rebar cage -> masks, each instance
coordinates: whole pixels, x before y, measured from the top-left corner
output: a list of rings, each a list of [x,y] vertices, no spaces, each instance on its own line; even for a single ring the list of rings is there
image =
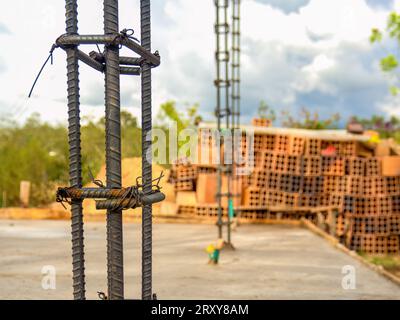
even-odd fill
[[[107,259],[108,299],[124,299],[124,272],[122,218],[122,210],[131,208],[142,207],[142,299],[148,300],[153,298],[152,287],[152,204],[165,199],[158,185],[160,178],[155,186],[152,176],[151,155],[151,141],[146,140],[152,128],[152,105],[151,69],[160,65],[159,52],[151,53],[151,15],[150,0],[140,0],[141,26],[141,44],[136,43],[129,28],[119,31],[118,0],[104,0],[104,35],[78,35],[78,7],[77,0],[66,0],[66,33],[57,39],[56,46],[65,50],[67,55],[69,164],[70,187],[58,189],[57,200],[61,202],[68,201],[71,205],[72,236],[73,290],[74,299],[81,300],[86,299],[85,278],[83,207],[83,199],[96,198],[96,209],[107,209]],[[82,188],[82,168],[80,118],[79,60],[105,75],[106,186],[101,185],[97,188]],[[141,76],[142,114],[142,182],[128,188],[122,188],[121,179],[121,134],[120,111],[120,75]],[[82,45],[104,45],[104,52],[91,51],[88,55],[78,48]],[[120,57],[119,52],[123,45],[138,55],[138,57]]]

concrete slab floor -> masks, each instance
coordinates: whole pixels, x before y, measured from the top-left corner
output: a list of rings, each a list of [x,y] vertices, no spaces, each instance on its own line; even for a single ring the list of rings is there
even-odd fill
[[[295,227],[256,225],[241,226],[233,235],[236,251],[222,251],[220,264],[216,266],[208,265],[205,247],[215,239],[217,227],[209,225],[156,224],[154,228],[154,290],[160,299],[400,299],[400,287],[343,253],[330,246],[326,241],[307,230]],[[72,299],[71,281],[70,226],[68,221],[9,221],[1,220],[0,225],[0,299]],[[85,223],[87,298],[97,299],[97,291],[106,291],[106,249],[105,224],[100,222]],[[125,298],[134,299],[140,298],[140,258],[141,236],[139,224],[126,223],[124,227],[125,247]],[[49,265],[56,268],[56,290],[46,290],[42,288],[42,268]],[[344,266],[354,266],[356,290],[343,290],[342,282],[344,275],[343,270]]]

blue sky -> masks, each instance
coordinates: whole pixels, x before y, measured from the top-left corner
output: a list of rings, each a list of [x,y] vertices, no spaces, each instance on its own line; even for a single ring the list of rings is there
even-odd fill
[[[393,10],[400,11],[400,3],[390,0],[242,0],[242,53],[242,109],[244,122],[249,121],[255,114],[260,100],[264,100],[277,110],[288,110],[294,114],[304,107],[317,111],[323,116],[339,112],[344,120],[353,115],[367,116],[377,113],[388,115],[400,113],[399,101],[388,93],[389,79],[379,71],[379,58],[387,53],[389,46],[371,46],[367,40],[372,27],[384,28],[388,13]],[[53,66],[48,65],[31,100],[26,98],[32,82],[51,45],[58,36],[64,32],[64,0],[44,0],[38,1],[16,0],[7,5],[0,13],[0,39],[4,45],[0,53],[0,117],[7,115],[21,122],[33,112],[39,112],[44,120],[66,123],[67,117],[65,97],[66,93],[65,54],[60,50],[56,52]],[[212,0],[153,0],[153,48],[161,51],[162,65],[154,71],[154,113],[156,114],[160,104],[168,100],[176,100],[182,111],[187,104],[200,103],[200,113],[207,119],[212,119],[212,113],[215,107],[215,90],[213,86],[215,41],[213,31],[214,9]],[[81,73],[82,116],[100,117],[104,114],[103,76],[82,65]],[[80,0],[80,33],[102,33],[102,0]],[[122,108],[140,116],[140,91],[138,78],[122,77]],[[139,35],[139,0],[120,0],[120,28],[134,28]],[[94,47],[85,47],[85,52],[92,51]]]

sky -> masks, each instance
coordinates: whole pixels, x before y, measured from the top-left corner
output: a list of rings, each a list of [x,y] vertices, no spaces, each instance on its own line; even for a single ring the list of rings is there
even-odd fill
[[[344,122],[352,115],[367,116],[374,114],[393,115],[400,114],[400,100],[390,95],[388,88],[390,80],[379,70],[379,59],[390,51],[394,44],[371,45],[368,40],[372,27],[384,28],[390,11],[396,10],[400,13],[400,1],[384,0],[242,0],[242,122],[248,122],[256,115],[259,102],[263,99],[277,111],[286,110],[295,115],[303,107],[319,112],[324,118],[334,113],[340,113]],[[42,119],[54,123],[67,123],[66,96],[66,69],[65,54],[60,48],[54,53],[54,65],[48,65],[41,77],[31,99],[26,98],[32,83],[51,46],[57,37],[65,32],[65,9],[63,0],[15,0],[3,6],[0,12],[0,118],[7,116],[22,122],[34,112],[40,113]],[[213,0],[152,0],[152,20],[153,50],[159,50],[162,60],[161,66],[153,70],[153,114],[157,114],[160,104],[174,99],[182,112],[189,104],[199,103],[201,115],[207,120],[212,120],[215,107],[215,89],[213,85],[215,74],[215,39],[213,31],[215,12]],[[82,116],[98,118],[104,114],[104,76],[84,65],[80,65]],[[80,0],[79,5],[79,33],[84,34],[101,34],[103,26],[102,0]],[[123,108],[140,117],[140,78],[121,76],[121,104]],[[132,27],[140,38],[140,23],[139,0],[120,0],[120,29]],[[97,49],[92,46],[84,46],[82,50],[87,52]],[[130,55],[129,51],[123,50],[122,55]]]

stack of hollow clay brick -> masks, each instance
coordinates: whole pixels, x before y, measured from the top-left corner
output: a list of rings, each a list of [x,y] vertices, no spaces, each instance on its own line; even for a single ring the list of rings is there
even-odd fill
[[[274,219],[299,219],[303,217],[316,222],[315,208],[333,207],[339,213],[336,219],[336,235],[343,238],[348,246],[355,250],[375,254],[395,254],[400,252],[400,175],[383,175],[381,158],[372,155],[362,157],[358,156],[359,141],[350,138],[333,140],[335,138],[313,137],[281,133],[260,133],[256,131],[254,137],[254,169],[250,175],[244,176],[240,179],[241,186],[239,191],[242,195],[235,207],[241,212],[241,218],[253,220]],[[177,191],[197,190],[197,199],[212,199],[199,201],[193,206],[179,206],[178,214],[202,217],[217,217],[218,207],[213,196],[207,197],[202,194],[215,193],[216,165],[203,163],[199,165],[177,164],[173,171],[173,180]],[[203,139],[204,135],[200,134],[200,148],[214,148],[209,138]],[[241,142],[242,154],[247,155],[248,142],[244,137]],[[223,215],[227,214],[227,206],[223,205]],[[203,181],[201,188],[196,188],[198,181]],[[334,150],[329,156],[325,150]],[[205,185],[213,186],[208,189]]]

